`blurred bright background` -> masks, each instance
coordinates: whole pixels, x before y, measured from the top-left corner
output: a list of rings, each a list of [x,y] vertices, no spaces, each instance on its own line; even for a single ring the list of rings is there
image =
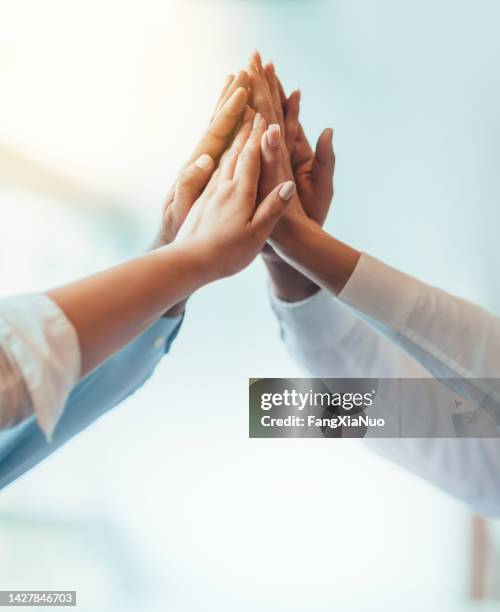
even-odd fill
[[[396,0],[268,1],[234,0],[124,1],[2,0],[0,7],[0,274],[3,293],[44,288],[139,253],[153,239],[164,195],[209,118],[225,75],[242,67],[253,49],[274,60],[287,88],[302,87],[303,125],[314,142],[323,127],[334,126],[337,157],[336,200],[328,226],[336,235],[406,271],[500,312],[498,229],[500,222],[500,70],[500,6],[496,0]],[[80,611],[254,611],[269,612],[494,610],[499,601],[472,602],[468,597],[471,568],[470,516],[461,504],[378,457],[353,440],[248,440],[247,378],[298,375],[302,373],[286,354],[267,300],[263,267],[258,261],[238,277],[208,287],[190,301],[184,326],[171,351],[146,387],[0,495],[0,589],[77,589]],[[486,576],[491,593],[500,574]]]

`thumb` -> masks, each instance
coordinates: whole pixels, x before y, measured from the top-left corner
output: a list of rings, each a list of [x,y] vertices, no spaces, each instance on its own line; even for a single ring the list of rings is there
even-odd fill
[[[193,163],[185,167],[181,172],[178,178],[174,200],[172,205],[175,210],[175,216],[183,221],[194,203],[199,197],[204,190],[210,179],[215,165],[212,157],[207,154],[203,154]]]
[[[278,185],[261,203],[257,208],[252,220],[252,222],[257,232],[262,233],[265,240],[269,235],[278,221],[296,192],[296,187],[294,181],[288,181]]]
[[[323,197],[330,196],[330,200],[333,194],[333,178],[335,166],[335,157],[333,147],[333,130],[329,128],[322,132],[318,140],[314,157],[312,169],[312,179],[315,191],[318,196]]]

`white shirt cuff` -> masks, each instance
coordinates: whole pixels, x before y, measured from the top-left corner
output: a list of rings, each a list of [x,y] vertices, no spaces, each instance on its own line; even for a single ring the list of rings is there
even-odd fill
[[[18,368],[32,401],[33,410],[40,426],[49,440],[62,413],[69,394],[80,377],[81,369],[81,355],[76,331],[61,309],[46,294],[29,294],[0,300],[0,343],[11,362]]]
[[[348,308],[326,291],[320,290],[312,296],[304,300],[296,302],[285,302],[279,299],[271,293],[271,305],[280,323],[282,334],[288,346],[293,349],[298,349],[302,352],[311,351],[317,351],[323,348],[331,347],[347,336],[357,321]]]
[[[420,281],[383,263],[368,255],[362,254],[354,271],[338,298],[342,302],[387,328],[389,335],[394,337],[405,328],[424,286]]]

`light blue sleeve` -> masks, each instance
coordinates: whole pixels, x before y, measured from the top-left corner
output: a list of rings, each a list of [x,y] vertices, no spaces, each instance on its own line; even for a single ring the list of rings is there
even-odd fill
[[[81,431],[90,425],[102,415],[113,408],[143,385],[150,376],[165,353],[167,353],[181,326],[182,318],[162,318],[144,333],[107,361],[78,384],[70,395],[63,414],[55,430],[51,444],[47,442],[34,417],[12,429],[0,433],[0,488],[4,487],[40,462]]]

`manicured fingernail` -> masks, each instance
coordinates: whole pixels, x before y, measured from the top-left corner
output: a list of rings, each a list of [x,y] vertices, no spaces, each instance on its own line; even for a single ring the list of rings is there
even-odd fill
[[[280,146],[281,133],[279,124],[271,124],[268,128],[266,135],[267,141],[270,147],[276,149]]]
[[[256,113],[253,124],[253,128],[257,128],[260,123],[261,117],[260,113]]]
[[[281,188],[279,192],[279,197],[284,200],[287,201],[291,199],[295,193],[296,187],[294,182],[292,181],[287,181]]]
[[[208,171],[212,169],[214,162],[211,156],[207,154],[203,154],[195,161],[195,166],[203,170]]]

